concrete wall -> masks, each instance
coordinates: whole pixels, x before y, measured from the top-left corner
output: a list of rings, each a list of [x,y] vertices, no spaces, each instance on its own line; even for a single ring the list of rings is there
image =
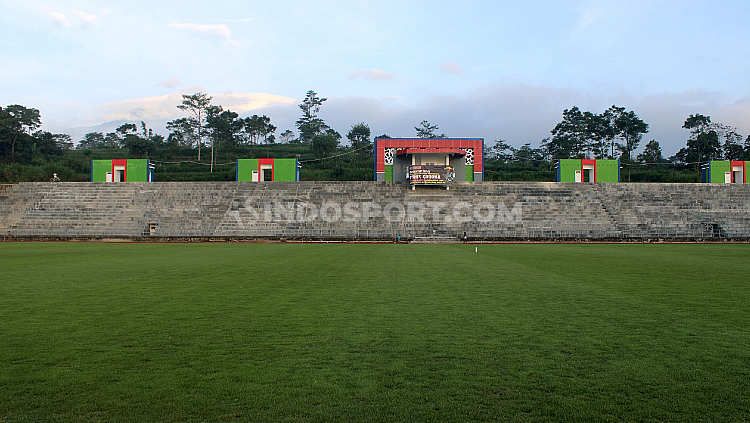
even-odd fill
[[[0,193],[0,238],[186,238],[357,239],[361,240],[390,239],[399,233],[403,239],[430,238],[459,239],[465,231],[471,240],[574,239],[652,240],[657,239],[699,240],[714,239],[750,239],[750,189],[749,185],[658,184],[455,183],[449,191],[427,187],[412,191],[401,185],[370,182],[234,183],[157,183],[102,184],[80,183],[23,183],[4,188]],[[299,215],[300,211],[325,209],[334,215]],[[416,206],[422,210],[421,215],[399,213],[399,207],[408,208]],[[152,234],[147,231],[150,223],[158,227]],[[383,213],[362,213],[366,209],[379,210]],[[385,216],[387,210],[397,215],[392,218]],[[481,210],[493,209],[491,216]],[[348,215],[353,209],[360,214]]]

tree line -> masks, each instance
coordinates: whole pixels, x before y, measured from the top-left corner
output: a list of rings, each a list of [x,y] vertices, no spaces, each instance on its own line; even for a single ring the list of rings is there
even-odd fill
[[[168,136],[158,134],[143,122],[128,122],[108,133],[90,132],[74,143],[70,136],[41,130],[42,123],[40,110],[19,105],[0,106],[0,182],[48,180],[55,172],[65,181],[88,180],[90,160],[120,157],[149,158],[157,162],[157,179],[162,180],[234,180],[232,162],[241,157],[297,157],[305,168],[302,178],[314,180],[367,180],[372,178],[372,136],[370,127],[364,122],[354,123],[346,133],[347,144],[342,144],[343,136],[320,116],[327,99],[310,90],[299,105],[300,114],[293,129],[286,129],[277,134],[279,129],[267,115],[241,116],[236,112],[213,103],[212,97],[202,92],[184,95],[177,108],[181,116],[167,123]],[[714,159],[750,160],[750,136],[743,136],[736,127],[720,122],[713,122],[710,116],[699,114],[688,115],[682,127],[688,132],[685,146],[672,156],[665,159],[659,140],[651,139],[640,149],[643,138],[649,131],[649,126],[635,111],[614,105],[601,112],[584,111],[577,107],[563,110],[560,120],[550,131],[550,136],[533,145],[529,142],[517,148],[501,137],[485,147],[486,180],[552,180],[554,159],[583,157],[598,158],[618,158],[624,165],[637,169],[634,180],[675,181],[696,180],[699,163]],[[424,119],[414,129],[417,137],[428,138],[446,137],[437,124]]]
[[[518,148],[513,147],[504,139],[497,139],[488,153],[492,158],[504,161],[519,160],[535,160],[542,161],[557,158],[583,158],[618,159],[626,163],[672,163],[680,165],[699,163],[718,159],[750,160],[750,135],[743,136],[736,127],[721,122],[712,122],[710,115],[694,114],[687,117],[682,127],[690,132],[685,145],[675,155],[665,158],[660,144],[655,138],[647,142],[640,154],[634,154],[640,146],[644,135],[648,132],[650,126],[633,111],[614,105],[599,114],[588,111],[582,111],[577,107],[564,110],[560,122],[556,124],[550,132],[551,136],[540,141],[537,147],[533,147],[531,143],[527,143]]]

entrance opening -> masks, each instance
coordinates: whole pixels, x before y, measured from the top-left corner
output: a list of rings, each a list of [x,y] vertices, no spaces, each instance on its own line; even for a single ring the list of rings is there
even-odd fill
[[[271,166],[269,165],[262,165],[261,168],[261,181],[273,181],[273,171]]]
[[[583,170],[583,177],[582,182],[587,183],[594,183],[595,181],[595,175],[593,167],[591,167],[585,166]]]
[[[120,167],[116,167],[115,169],[114,178],[114,182],[125,182],[125,169]]]

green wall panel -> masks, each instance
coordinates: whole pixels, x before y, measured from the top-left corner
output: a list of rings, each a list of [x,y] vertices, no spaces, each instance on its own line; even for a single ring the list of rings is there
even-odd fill
[[[126,182],[147,182],[148,162],[146,159],[127,159]]]
[[[615,183],[619,182],[619,165],[618,160],[596,160],[596,183]]]
[[[559,162],[559,182],[567,182],[571,183],[575,182],[575,170],[581,170],[582,166],[580,159],[560,159]]]
[[[469,182],[473,182],[474,180],[474,166],[470,165],[466,165],[465,168],[465,181]]]
[[[384,168],[384,181],[387,182],[393,182],[393,165],[385,165]]]
[[[296,181],[296,177],[297,165],[296,159],[274,159],[274,181],[281,182],[292,182]]]
[[[724,176],[725,172],[729,172],[731,168],[731,161],[716,160],[710,161],[710,169],[711,183],[725,184]]]
[[[252,170],[258,170],[258,159],[237,159],[237,180],[240,182],[252,182]]]
[[[274,159],[273,165],[274,181],[281,182],[293,182],[297,181],[297,160],[293,158],[288,158],[286,159]],[[237,159],[237,181],[242,182],[252,182],[252,170],[258,170],[259,159]]]
[[[111,171],[111,160],[92,160],[92,182],[106,182],[106,173]]]

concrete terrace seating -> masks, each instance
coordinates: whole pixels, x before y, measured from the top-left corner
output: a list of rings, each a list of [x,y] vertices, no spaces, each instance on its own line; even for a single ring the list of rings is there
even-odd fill
[[[0,186],[0,238],[156,238],[389,240],[399,236],[405,240],[454,240],[466,237],[473,240],[545,240],[549,239],[592,240],[658,240],[750,239],[750,187],[741,185],[675,184],[573,184],[488,182],[477,184],[455,184],[449,190],[421,187],[414,192],[403,186],[371,182],[238,183],[233,182],[178,182],[146,184],[26,183]]]

